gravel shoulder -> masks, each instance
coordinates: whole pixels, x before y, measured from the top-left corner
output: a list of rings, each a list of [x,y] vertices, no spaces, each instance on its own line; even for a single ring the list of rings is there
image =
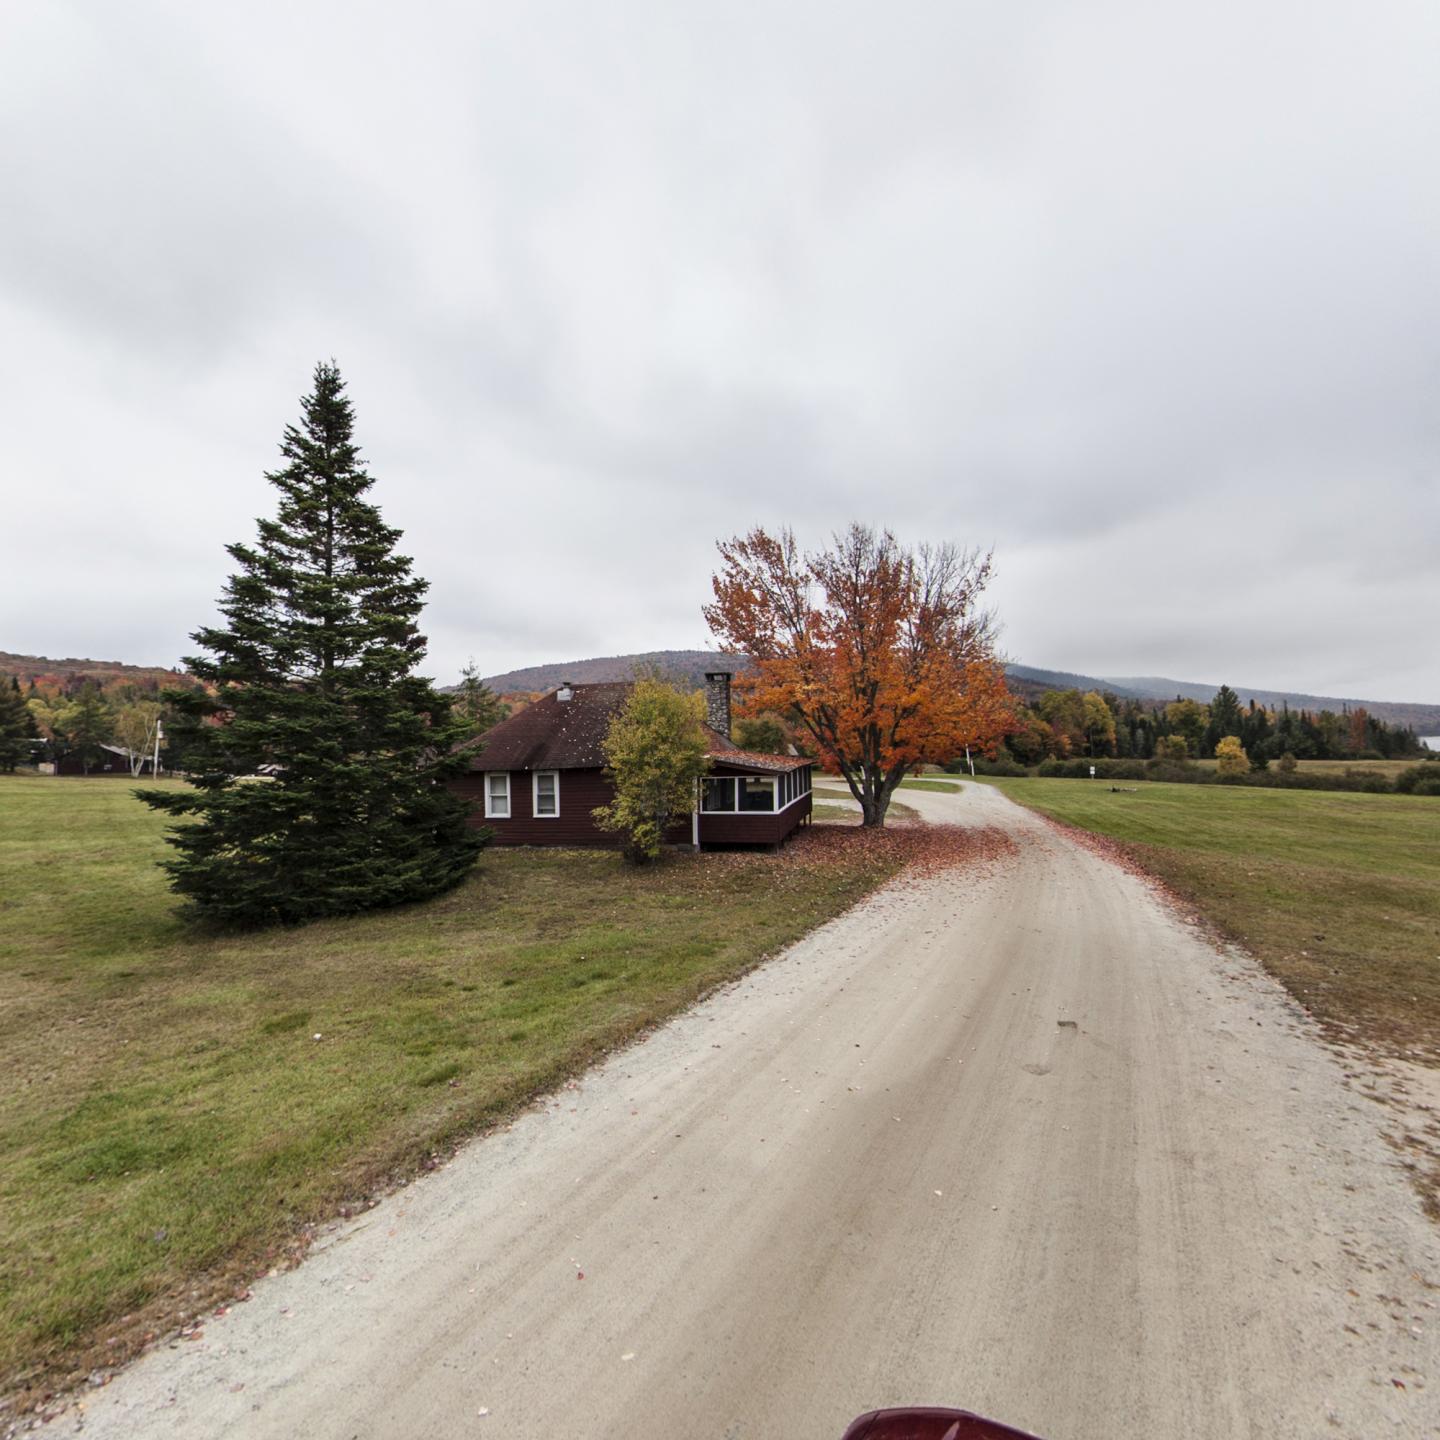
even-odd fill
[[[1436,1332],[1440,1245],[1383,1134],[1385,1113],[1356,1089],[1304,1016],[1246,955],[1214,947],[1146,885],[986,788],[967,784],[960,795],[905,794],[927,821],[1003,827],[1017,849],[983,870],[895,884],[366,1214],[336,1229],[299,1269],[268,1279],[200,1335],[156,1350],[52,1423],[91,1436],[389,1437],[394,1435],[836,1437],[859,1411],[896,1402],[961,1404],[1056,1440],[1125,1436],[1235,1437],[1440,1435]]]

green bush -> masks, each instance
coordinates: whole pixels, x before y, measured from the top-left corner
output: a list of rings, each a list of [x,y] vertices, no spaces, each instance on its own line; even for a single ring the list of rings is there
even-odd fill
[[[1108,780],[1121,779],[1143,779],[1146,775],[1146,762],[1130,759],[1080,758],[1063,760],[1055,759],[1047,760],[1040,765],[1038,772],[1040,776],[1050,778],[1089,779],[1092,765],[1095,770],[1095,778]]]
[[[1144,777],[1151,780],[1172,783],[1199,783],[1208,772],[1190,762],[1159,757],[1144,763]]]
[[[1435,775],[1435,771],[1424,762],[1410,767],[1398,774],[1394,780],[1394,789],[1402,793],[1416,793],[1418,784],[1431,780]]]
[[[1440,796],[1440,775],[1431,774],[1417,781],[1410,793],[1425,796]]]
[[[1387,776],[1379,772],[1348,770],[1344,774],[1319,773],[1299,771],[1292,774],[1268,775],[1264,776],[1253,774],[1242,778],[1241,782],[1268,788],[1375,793],[1393,793],[1394,788]],[[1231,783],[1228,778],[1223,783]]]
[[[1009,777],[1026,777],[1031,772],[1006,755],[993,759],[976,756],[974,760],[974,771],[978,775]],[[969,773],[969,768],[963,757],[944,766],[948,773],[965,775]]]

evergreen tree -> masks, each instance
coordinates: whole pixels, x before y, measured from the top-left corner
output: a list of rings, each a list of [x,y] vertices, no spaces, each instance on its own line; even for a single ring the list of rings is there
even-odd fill
[[[37,734],[36,727],[19,686],[18,679],[12,675],[8,684],[0,682],[0,770],[13,771],[17,765],[29,759],[31,752],[31,741]]]
[[[1240,728],[1240,736],[1243,747],[1251,759],[1252,767],[1258,770],[1265,769],[1274,749],[1271,740],[1272,728],[1268,712],[1252,698]]]
[[[364,497],[372,484],[352,438],[353,411],[334,363],[317,365],[300,426],[287,426],[280,450],[287,464],[267,477],[280,494],[276,518],[258,521],[258,542],[227,547],[237,566],[220,604],[224,624],[198,630],[192,638],[209,654],[186,662],[210,692],[169,691],[193,789],[139,792],[151,806],[188,819],[167,836],[179,855],[165,862],[175,888],[199,915],[232,924],[291,922],[411,901],[443,892],[464,877],[487,837],[467,827],[469,805],[445,785],[468,761],[454,750],[467,728],[452,718],[450,700],[414,672],[426,646],[417,626],[427,585],[394,549],[400,535]]]
[[[1209,706],[1209,719],[1203,742],[1205,755],[1215,754],[1219,740],[1228,736],[1238,736],[1241,728],[1243,715],[1238,696],[1227,684],[1222,684]]]
[[[80,755],[84,773],[88,775],[92,766],[101,760],[103,753],[100,747],[113,739],[113,714],[97,684],[89,683],[83,686],[69,710],[67,737],[71,749]]]
[[[509,715],[509,706],[487,686],[481,677],[473,656],[461,673],[461,680],[454,693],[453,706],[457,720],[462,721],[472,736],[482,735]]]

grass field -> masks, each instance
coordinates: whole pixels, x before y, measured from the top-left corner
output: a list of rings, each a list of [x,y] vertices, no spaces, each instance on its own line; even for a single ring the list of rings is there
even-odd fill
[[[137,803],[127,781],[0,778],[0,1224],[0,1394],[30,1389],[123,1356],[145,1330],[161,1330],[294,1246],[307,1226],[365,1198],[445,1144],[473,1131],[842,910],[900,867],[898,852],[851,827],[816,827],[777,855],[674,856],[652,871],[630,871],[611,853],[490,850],[465,886],[424,906],[252,935],[201,934],[180,924],[159,868],[164,819]]]
[[[1306,760],[1296,762],[1299,773],[1332,774],[1342,774],[1348,771],[1381,774],[1392,780],[1400,773],[1423,762],[1413,757],[1408,759],[1357,760]],[[1275,768],[1273,761],[1270,768]]]
[[[1226,933],[1242,942],[1315,1014],[1341,1031],[1409,1059],[1440,1065],[1440,803],[1435,798],[1145,783],[1126,793],[1081,780],[1001,779],[988,781],[1022,804],[1081,828],[1125,842],[1147,868],[1169,883]]]
[[[1307,760],[1297,761],[1298,772],[1304,774],[1343,774],[1349,771],[1382,775],[1393,781],[1396,775],[1421,763],[1420,759],[1412,757],[1408,759],[1353,760]],[[1213,769],[1217,767],[1218,761],[1210,758],[1191,761],[1202,768]],[[1273,771],[1278,767],[1272,760],[1267,768]]]

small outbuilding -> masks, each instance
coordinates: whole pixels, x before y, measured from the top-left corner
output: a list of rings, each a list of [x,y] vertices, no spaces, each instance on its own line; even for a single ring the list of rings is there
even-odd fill
[[[131,769],[134,761],[139,758],[138,775],[147,776],[153,773],[152,757],[135,757],[129,749],[115,744],[101,744],[95,747],[97,755],[89,760],[88,767],[84,756],[78,751],[71,751],[62,756],[52,772],[59,775],[75,775],[133,777],[137,772]]]
[[[592,812],[613,800],[613,787],[605,775],[602,745],[612,720],[626,702],[632,685],[621,682],[581,685],[565,683],[485,733],[467,772],[450,784],[473,801],[473,824],[492,828],[497,844],[617,847],[621,838],[596,826]],[[707,725],[710,770],[701,782],[696,808],[686,823],[673,827],[666,837],[670,843],[710,847],[780,847],[811,814],[811,761],[803,757],[759,754],[738,749],[731,740],[730,673],[716,671],[706,675]]]

